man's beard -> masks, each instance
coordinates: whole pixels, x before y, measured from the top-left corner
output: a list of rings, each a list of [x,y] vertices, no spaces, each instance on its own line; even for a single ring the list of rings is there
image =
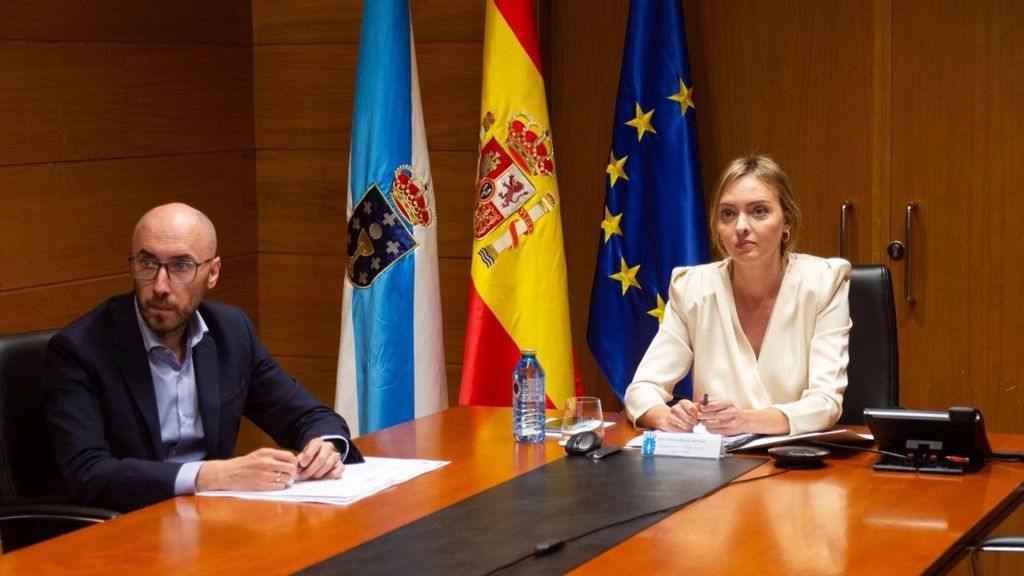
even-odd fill
[[[156,304],[164,304],[168,301],[154,300],[144,302],[140,301],[139,306],[146,325],[157,335],[161,337],[166,337],[184,329],[190,321],[194,311],[183,310],[178,306],[172,304],[173,310],[155,310],[150,307]]]

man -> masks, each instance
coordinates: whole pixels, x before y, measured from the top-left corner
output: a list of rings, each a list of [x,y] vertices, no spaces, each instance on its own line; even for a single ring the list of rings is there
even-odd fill
[[[214,225],[204,214],[182,203],[155,207],[141,217],[134,230],[130,266],[135,292],[112,298],[56,334],[49,344],[46,410],[52,431],[56,457],[67,486],[80,503],[127,511],[178,495],[204,490],[278,490],[297,480],[341,477],[344,462],[362,461],[343,419],[318,401],[283,371],[261,344],[248,317],[237,307],[202,300],[205,292],[217,284],[221,267]],[[241,416],[245,415],[283,446],[301,450],[297,455],[285,450],[264,448],[240,457],[233,457]]]

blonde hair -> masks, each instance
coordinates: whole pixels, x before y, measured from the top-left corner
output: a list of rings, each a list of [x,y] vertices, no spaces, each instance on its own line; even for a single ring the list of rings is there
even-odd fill
[[[780,254],[784,256],[789,254],[796,243],[797,233],[801,219],[800,211],[794,199],[788,177],[776,160],[770,156],[757,154],[738,158],[734,160],[724,169],[715,186],[709,220],[712,243],[723,257],[727,254],[718,231],[719,214],[718,207],[724,189],[745,176],[753,176],[775,192],[784,214],[788,214],[790,227],[780,244]]]

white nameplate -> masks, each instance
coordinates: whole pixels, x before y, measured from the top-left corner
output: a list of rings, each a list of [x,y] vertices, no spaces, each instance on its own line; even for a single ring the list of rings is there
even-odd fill
[[[717,434],[674,433],[659,431],[645,431],[643,437],[642,453],[647,454],[697,458],[720,459],[722,451],[722,436]]]

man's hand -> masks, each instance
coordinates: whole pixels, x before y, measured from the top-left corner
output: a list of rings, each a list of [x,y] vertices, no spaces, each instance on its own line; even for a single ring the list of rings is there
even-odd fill
[[[306,446],[298,456],[299,480],[306,480],[326,478],[331,479],[341,478],[344,466],[340,455],[336,450],[333,443],[315,437]]]
[[[289,451],[267,448],[262,448],[247,455],[226,460],[213,460],[204,462],[200,467],[196,480],[196,491],[213,490],[233,490],[266,491],[283,489],[292,482],[298,471],[299,459]]]

